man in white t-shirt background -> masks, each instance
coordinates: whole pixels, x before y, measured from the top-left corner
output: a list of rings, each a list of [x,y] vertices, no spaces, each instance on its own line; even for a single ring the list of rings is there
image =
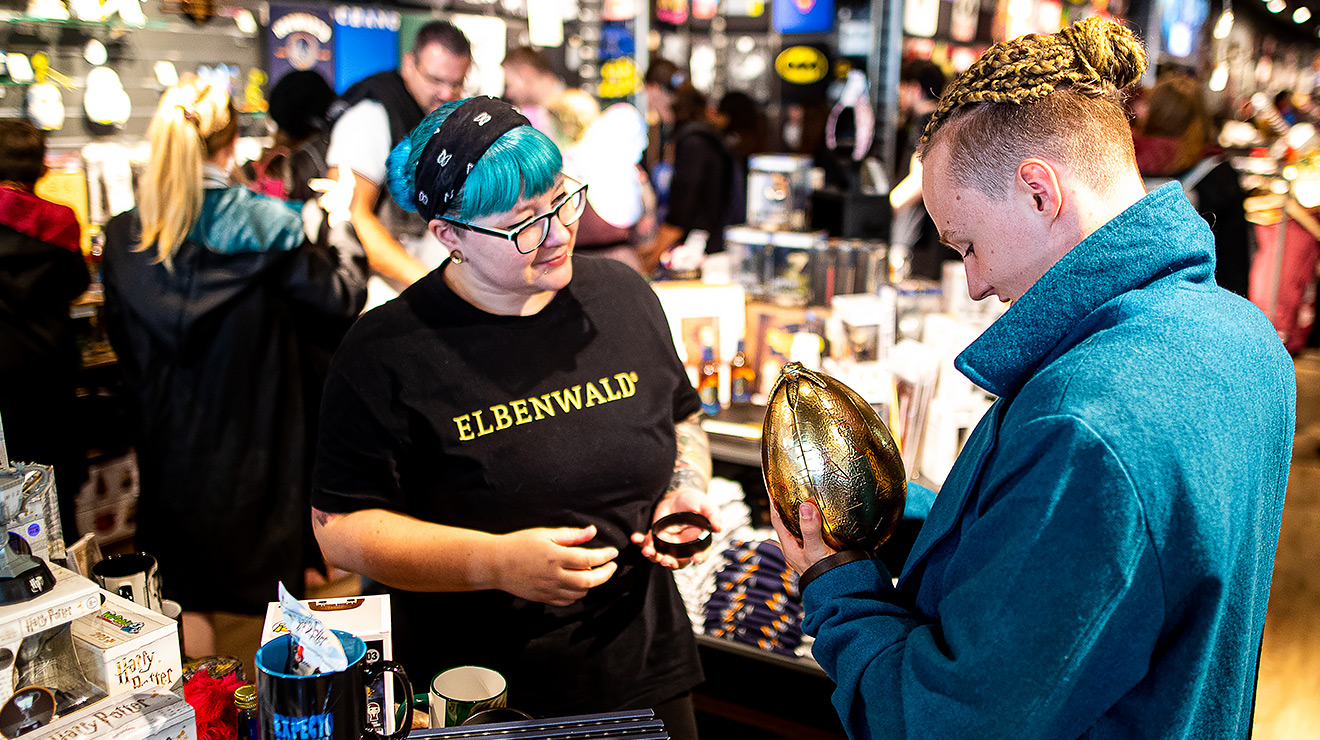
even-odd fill
[[[463,98],[467,76],[472,64],[471,44],[461,30],[444,20],[423,25],[417,32],[412,51],[404,55],[399,69],[377,73],[352,85],[341,97],[327,155],[331,178],[336,178],[339,167],[349,167],[356,177],[350,219],[368,256],[371,272],[367,308],[380,304],[435,268],[447,256],[443,247],[427,231],[425,222],[394,204],[385,187],[386,161],[390,150],[428,114],[446,102]]]

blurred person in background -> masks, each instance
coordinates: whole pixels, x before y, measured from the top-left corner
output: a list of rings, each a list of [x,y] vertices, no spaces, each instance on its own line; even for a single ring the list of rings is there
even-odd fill
[[[501,65],[504,72],[504,98],[516,106],[532,122],[533,126],[547,135],[551,135],[549,115],[546,107],[564,91],[564,83],[554,71],[545,52],[530,46],[524,46],[508,51]]]
[[[1239,176],[1217,143],[1216,128],[1204,102],[1201,81],[1181,71],[1164,74],[1146,97],[1145,116],[1134,142],[1137,165],[1150,191],[1169,181],[1178,181],[1195,207],[1208,223],[1214,235],[1216,251],[1215,279],[1220,286],[1245,297],[1248,291],[1252,244],[1244,206],[1246,196],[1239,183]]]
[[[901,120],[897,153],[897,183],[888,195],[894,212],[891,243],[910,248],[908,261],[903,271],[925,279],[942,280],[943,261],[956,259],[957,255],[939,243],[939,235],[922,202],[922,165],[915,153],[947,83],[946,75],[939,65],[928,59],[911,59],[904,62],[900,70],[899,107]]]
[[[359,81],[346,90],[337,106],[327,158],[332,179],[338,179],[338,168],[349,167],[356,177],[352,207],[352,224],[367,253],[372,272],[369,305],[378,305],[437,266],[445,256],[445,250],[428,234],[425,224],[393,203],[385,191],[386,163],[389,152],[428,114],[446,102],[461,99],[472,62],[471,44],[461,30],[447,21],[434,21],[419,28],[411,52],[404,55],[399,69],[381,72]]]
[[[81,249],[81,230],[73,209],[39,198],[33,191],[38,180],[46,173],[46,134],[26,120],[0,120],[0,349],[0,420],[11,460],[53,466],[64,534],[67,543],[78,540],[74,500],[87,475],[85,449],[80,440],[74,394],[82,364],[69,305],[89,286],[89,274]]]
[[[673,168],[667,191],[662,191],[660,182],[653,178],[660,206],[659,226],[651,243],[643,249],[641,257],[643,267],[649,275],[669,250],[682,243],[697,229],[706,233],[705,253],[715,253],[723,250],[724,228],[727,224],[732,187],[733,165],[730,154],[724,145],[722,134],[708,117],[706,97],[689,82],[683,82],[672,94],[672,117],[674,132],[667,144],[663,159]]]
[[[655,198],[644,170],[640,166],[647,142],[647,124],[635,107],[626,103],[617,103],[602,112],[594,97],[580,90],[566,90],[548,106],[554,138],[562,152],[564,173],[590,186],[586,192],[586,206],[577,226],[575,253],[617,259],[642,273],[639,249],[650,242],[655,230]]]
[[[107,329],[128,389],[140,475],[136,546],[157,558],[165,597],[179,601],[185,612],[186,655],[214,655],[213,614],[219,612],[262,615],[281,581],[296,595],[302,594],[306,567],[317,552],[306,513],[309,503],[316,423],[327,355],[365,304],[366,261],[348,223],[347,193],[325,244],[309,242],[304,231],[319,232],[315,203],[303,207],[310,224],[283,203],[229,184],[238,125],[234,109],[225,91],[191,76],[165,92],[148,130],[151,153],[138,185],[138,207],[108,222],[103,261]]]
[[[745,92],[733,91],[722,96],[717,106],[715,125],[722,131],[724,145],[730,156],[731,168],[727,224],[741,224],[746,222],[747,210],[747,182],[748,160],[752,155],[768,150],[768,122],[761,104]]]
[[[336,95],[322,75],[314,70],[297,70],[286,74],[277,81],[268,96],[270,117],[277,126],[273,144],[260,159],[245,166],[255,191],[290,201],[303,202],[318,196],[309,184],[312,179],[325,177],[328,167],[326,159],[330,129],[327,117]]]

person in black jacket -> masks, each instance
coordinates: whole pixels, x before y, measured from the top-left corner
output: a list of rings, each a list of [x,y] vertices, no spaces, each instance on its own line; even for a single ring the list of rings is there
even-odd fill
[[[283,203],[228,184],[238,123],[226,92],[193,78],[167,90],[149,128],[151,155],[139,183],[139,207],[109,221],[103,263],[108,331],[133,399],[140,477],[137,546],[158,558],[164,593],[184,606],[187,655],[212,654],[211,613],[264,614],[281,580],[294,595],[302,595],[308,555],[315,551],[307,515],[317,413],[328,357],[365,302],[365,260],[347,222],[332,227],[323,243],[308,242],[302,219]],[[303,210],[309,217],[319,212],[311,202]]]
[[[1215,279],[1220,286],[1245,297],[1248,293],[1251,256],[1251,239],[1244,207],[1245,196],[1236,171],[1224,156],[1215,139],[1215,128],[1205,106],[1200,82],[1189,74],[1174,72],[1162,76],[1148,97],[1148,111],[1140,133],[1134,140],[1137,164],[1150,189],[1169,180],[1178,180],[1197,209],[1209,224],[1214,235],[1216,250]]]
[[[444,250],[427,234],[425,224],[395,205],[385,191],[387,155],[424,117],[444,103],[462,97],[472,60],[471,44],[461,30],[444,20],[425,24],[417,32],[412,50],[403,56],[399,70],[387,70],[358,81],[348,88],[332,111],[333,125],[327,159],[333,178],[338,176],[338,168],[349,167],[357,179],[352,207],[352,222],[368,254],[373,277],[371,302],[373,306],[390,298],[437,266],[445,255]]]
[[[0,120],[0,393],[0,414],[11,459],[54,466],[64,536],[70,541],[77,539],[73,500],[86,477],[85,451],[79,441],[74,405],[76,383],[81,364],[69,304],[86,290],[90,279],[81,250],[81,229],[71,208],[41,199],[32,192],[36,182],[45,173],[46,134],[25,120]]]

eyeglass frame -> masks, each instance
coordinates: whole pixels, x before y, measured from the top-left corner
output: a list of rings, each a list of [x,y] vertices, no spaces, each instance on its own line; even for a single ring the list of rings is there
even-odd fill
[[[565,192],[564,196],[556,201],[548,212],[532,216],[510,229],[502,229],[469,223],[445,216],[438,216],[437,219],[454,226],[480,234],[502,238],[512,242],[519,254],[531,254],[542,246],[550,233],[550,224],[548,223],[541,240],[533,249],[524,252],[518,242],[519,235],[540,219],[560,218],[560,223],[567,227],[578,221],[583,214],[579,213],[572,221],[565,223],[559,216],[560,209],[575,196],[581,193],[585,201],[588,185],[566,175],[563,179],[580,183],[580,187]]]

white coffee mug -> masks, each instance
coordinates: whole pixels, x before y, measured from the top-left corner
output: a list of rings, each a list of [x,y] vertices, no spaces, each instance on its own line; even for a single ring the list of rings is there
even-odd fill
[[[489,668],[473,666],[461,666],[441,672],[432,679],[429,689],[429,715],[431,728],[453,727],[461,725],[467,718],[478,711],[498,707],[505,707],[507,702],[507,682],[501,674]]]
[[[103,589],[151,610],[161,613],[162,607],[157,561],[153,556],[142,552],[113,556],[96,563],[91,569],[93,577]]]

